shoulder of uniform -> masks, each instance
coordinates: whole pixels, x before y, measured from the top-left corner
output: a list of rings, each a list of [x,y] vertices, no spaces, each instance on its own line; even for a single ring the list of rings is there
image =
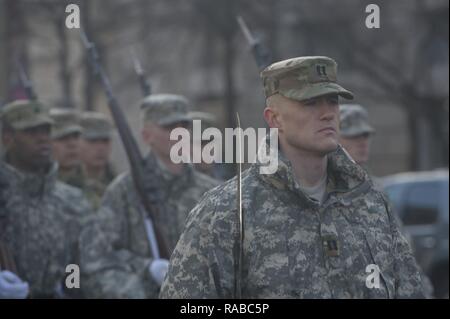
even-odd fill
[[[371,192],[377,198],[380,203],[381,204],[385,206],[387,210],[389,208],[390,202],[385,192],[377,187],[376,187],[372,181],[373,180],[370,180],[368,181],[370,186],[369,188],[369,192]]]
[[[132,183],[132,178],[130,174],[130,172],[125,172],[116,176],[108,186],[105,192],[109,192],[114,191],[118,189],[124,188],[128,189]]]
[[[81,197],[83,197],[83,193],[81,189],[58,180],[55,185],[55,194],[59,197],[65,200],[72,199],[78,199]]]
[[[241,182],[242,192],[244,194],[254,189],[260,181],[259,181],[257,169],[255,166],[251,166],[251,167],[242,172]],[[219,184],[219,186],[214,188],[219,194],[223,194],[224,198],[230,197],[234,200],[236,196],[237,192],[237,176],[235,176],[230,179],[226,181]]]
[[[194,170],[194,178],[196,179],[196,183],[199,185],[203,186],[208,189],[210,189],[220,184],[221,183],[217,180],[203,173],[196,170]]]
[[[394,217],[396,216],[393,216],[394,212],[393,213],[390,200],[388,197],[386,193],[377,187],[373,185],[372,189],[378,196],[379,197],[382,204],[385,209],[386,213],[391,221]]]
[[[369,180],[368,190],[364,191],[363,193],[358,196],[363,197],[364,201],[369,208],[368,213],[375,214],[373,213],[384,215],[387,221],[391,223],[395,220],[395,216],[392,210],[391,204],[389,199],[385,193],[381,190],[377,188]]]
[[[218,220],[224,220],[224,224],[229,224],[232,220],[223,216],[229,216],[232,211],[232,207],[228,207],[230,201],[227,199],[227,195],[223,193],[224,185],[219,185],[205,193],[194,208],[190,212],[186,220],[186,224],[185,228],[188,232],[192,231],[195,233],[201,232],[204,236],[208,237],[213,235],[213,230],[218,230],[217,224]],[[227,205],[228,209],[224,209],[222,208]]]
[[[196,208],[199,211],[203,211],[202,217],[206,217],[206,215],[210,215],[214,219],[220,218],[222,215],[226,220],[228,215],[236,212],[237,204],[237,178],[236,176],[224,182],[205,192]],[[248,191],[251,184],[255,179],[250,170],[246,170],[242,175],[242,189],[244,194]]]
[[[54,196],[58,199],[62,201],[65,205],[71,208],[70,211],[76,213],[83,215],[90,212],[92,208],[91,207],[87,199],[83,193],[81,189],[72,186],[58,180],[55,185],[54,192]]]

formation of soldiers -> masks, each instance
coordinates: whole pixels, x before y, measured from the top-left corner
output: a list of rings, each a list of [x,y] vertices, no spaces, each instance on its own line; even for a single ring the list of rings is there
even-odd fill
[[[3,107],[1,114],[3,155],[0,164],[0,242],[6,243],[17,266],[17,272],[0,268],[0,298],[339,298],[421,298],[429,296],[416,261],[385,196],[376,186],[365,168],[369,154],[369,140],[375,130],[369,125],[366,111],[360,105],[339,105],[339,98],[352,99],[354,95],[337,83],[337,63],[328,57],[300,57],[271,64],[261,74],[266,96],[266,105],[263,115],[269,127],[279,129],[278,170],[272,175],[259,174],[260,163],[256,163],[237,177],[222,183],[202,173],[190,164],[175,164],[170,159],[170,150],[176,141],[170,141],[170,132],[177,127],[189,128],[193,119],[198,118],[186,97],[173,94],[152,94],[141,101],[141,137],[148,150],[145,160],[146,177],[150,178],[147,196],[152,200],[157,197],[164,208],[149,215],[139,195],[131,173],[126,172],[116,177],[109,161],[113,126],[103,114],[91,112],[81,114],[69,109],[49,109],[38,101],[15,101]],[[81,272],[81,289],[68,289],[65,285],[65,269],[68,264],[80,265]],[[375,264],[381,277],[376,288],[367,284],[367,268]],[[169,258],[157,253],[156,228],[167,245]]]
[[[76,110],[65,108],[55,108],[50,110],[50,115],[54,122],[52,133],[52,143],[54,159],[59,163],[59,179],[68,184],[81,189],[90,201],[95,210],[99,207],[101,198],[106,188],[112,181],[116,174],[109,160],[111,152],[111,143],[113,127],[109,120],[103,113],[97,112],[85,112],[79,115]]]

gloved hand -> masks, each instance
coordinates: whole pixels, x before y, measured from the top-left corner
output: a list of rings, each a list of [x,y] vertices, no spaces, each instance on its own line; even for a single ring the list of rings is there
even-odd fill
[[[168,270],[169,265],[169,261],[165,259],[154,259],[152,263],[151,263],[149,267],[149,271],[153,279],[157,282],[159,286],[161,286],[166,275]]]
[[[29,285],[13,273],[9,271],[0,271],[0,299],[24,299],[28,296],[29,292]]]

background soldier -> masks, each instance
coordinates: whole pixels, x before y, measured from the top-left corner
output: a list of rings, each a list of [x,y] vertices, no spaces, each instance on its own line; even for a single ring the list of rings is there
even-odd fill
[[[370,171],[367,165],[370,157],[370,146],[372,137],[375,133],[375,129],[369,124],[368,113],[361,105],[355,104],[342,104],[340,107],[340,125],[339,142],[341,145],[348,153],[355,162],[363,167],[367,171],[375,186],[378,190],[382,190],[382,186],[377,177],[370,174]]]
[[[300,57],[272,64],[262,72],[267,102],[264,117],[270,128],[278,128],[280,149],[278,171],[271,175],[260,175],[258,162],[242,174],[242,203],[244,215],[244,241],[240,241],[241,236],[236,192],[237,180],[233,179],[208,192],[190,214],[184,231],[172,255],[169,271],[161,289],[161,298],[384,298],[423,297],[420,275],[408,243],[401,234],[381,193],[372,188],[367,175],[338,144],[338,123],[339,111],[338,96],[353,98],[352,94],[336,83],[337,64],[328,57]],[[369,265],[379,270],[373,277],[379,276],[374,285],[366,270]]]
[[[225,180],[225,169],[222,164],[216,163],[205,163],[202,156],[201,162],[194,164],[195,169],[219,181]],[[212,114],[205,112],[195,111],[189,113],[193,120],[200,120],[201,122],[202,136],[204,131],[208,128],[217,126],[217,121],[216,117]],[[210,143],[212,139],[212,136],[210,140],[202,139],[198,141],[193,140],[192,151],[192,155],[194,152],[198,152],[201,154],[204,146]]]
[[[51,126],[53,122],[45,106],[38,102],[25,100],[10,103],[3,108],[1,116],[2,126],[2,140],[5,152],[4,162],[0,162],[1,175],[5,176],[9,184],[6,199],[6,209],[0,210],[0,216],[4,229],[0,234],[0,241],[8,243],[18,269],[18,276],[29,284],[30,292],[29,296],[36,298],[48,298],[62,296],[66,266],[73,263],[78,264],[78,239],[81,228],[90,212],[89,204],[79,190],[57,181],[57,165],[52,160]],[[7,282],[12,278],[6,277]]]
[[[81,150],[80,155],[82,163],[83,187],[83,191],[88,198],[95,209],[99,207],[101,199],[106,188],[112,181],[116,175],[109,161],[111,153],[111,136],[113,127],[109,120],[103,113],[97,112],[84,112],[81,116],[81,125],[83,129],[81,144]]]
[[[58,162],[59,168],[58,176],[60,180],[68,184],[79,188],[83,188],[83,183],[80,160],[80,137],[82,130],[79,122],[80,118],[79,112],[73,109],[63,108],[54,108],[50,110],[50,115],[54,122],[54,126],[52,130],[52,143],[54,159]]]
[[[339,140],[341,144],[353,159],[357,163],[363,166],[367,164],[370,154],[370,140],[375,131],[371,125],[369,124],[367,111],[360,105],[356,104],[342,104],[340,107],[340,136]]]
[[[23,299],[27,297],[29,293],[29,287],[28,283],[22,281],[17,275],[6,269],[3,269],[0,262],[0,299]],[[7,179],[2,168],[3,164],[0,159],[0,217],[5,216],[6,216],[6,205],[8,193],[9,182]],[[0,218],[0,234],[4,233],[3,220]],[[0,238],[1,241],[1,235]]]
[[[339,141],[355,162],[360,165],[369,172],[367,165],[370,157],[370,144],[372,136],[375,134],[375,130],[369,123],[368,113],[361,105],[355,104],[342,104],[340,107],[340,136]],[[419,266],[419,268],[426,297],[433,297],[433,287],[431,282]],[[383,188],[377,177],[370,175],[374,185],[378,190],[383,191]],[[414,244],[412,239],[407,232],[405,236],[414,252]],[[403,227],[402,223],[398,215],[394,211],[394,215],[400,227]]]
[[[119,176],[107,189],[96,217],[96,222],[89,226],[82,234],[82,269],[89,279],[83,283],[89,297],[101,298],[156,298],[162,281],[167,270],[168,260],[151,258],[148,236],[145,220],[142,214],[143,207],[129,172]],[[146,158],[146,167],[150,170],[147,178],[153,178],[152,182],[155,186],[153,198],[157,192],[160,202],[165,208],[165,214],[156,215],[152,223],[160,229],[171,253],[183,229],[188,212],[193,208],[205,191],[217,185],[214,180],[194,170],[191,165],[173,163],[170,158],[170,148],[177,142],[169,140],[171,130],[178,127],[189,127],[192,119],[188,114],[189,108],[188,102],[184,97],[170,94],[159,94],[146,97],[141,104],[143,121],[142,136],[145,143],[151,149]]]

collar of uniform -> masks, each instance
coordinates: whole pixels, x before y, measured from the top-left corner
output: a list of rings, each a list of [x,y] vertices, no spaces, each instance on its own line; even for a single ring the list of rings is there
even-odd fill
[[[88,177],[86,170],[84,166],[80,166],[80,173],[82,177],[82,180],[85,181],[84,184],[92,182],[92,181],[97,182],[108,185],[109,184],[113,181],[116,176],[115,170],[114,169],[111,163],[107,163],[105,167],[105,169],[103,173],[98,179],[96,178],[92,178]]]
[[[339,145],[336,150],[328,155],[328,173],[330,177],[329,180],[333,182],[328,190],[343,193],[348,192],[356,188],[365,182],[369,180],[369,178],[365,170],[353,160],[347,152]]]
[[[274,187],[281,190],[289,190],[299,196],[301,201],[306,205],[311,206],[317,206],[318,204],[316,201],[310,198],[302,191],[295,178],[292,167],[291,163],[279,148],[278,153],[278,166],[276,172],[273,174],[259,174],[259,169],[263,164],[258,161],[255,166],[257,172],[262,180]],[[260,147],[259,152],[264,151],[269,149],[270,145],[270,137],[271,136],[267,135],[265,140],[261,143],[266,143],[266,149]]]
[[[5,161],[3,164],[5,172],[10,180],[12,187],[18,191],[22,193],[31,197],[36,197],[43,196],[51,192],[56,184],[58,171],[58,164],[55,162],[52,163],[47,173],[42,175],[20,171]]]
[[[113,181],[116,175],[117,175],[116,171],[114,167],[111,163],[107,163],[106,170],[105,169],[104,179],[103,179],[106,184],[108,184]]]
[[[85,175],[82,168],[81,164],[75,166],[75,167],[68,171],[63,172],[60,168],[58,174],[58,178],[60,181],[75,187],[82,189],[85,187]]]
[[[159,183],[162,182],[168,187],[174,183],[178,184],[182,184],[189,183],[193,175],[194,171],[192,164],[184,164],[181,174],[175,174],[171,173],[159,158],[154,154],[150,151],[147,155],[145,159],[146,165],[151,167],[155,167],[154,174],[161,179],[160,180]]]
[[[369,179],[364,169],[354,162],[345,150],[340,145],[336,150],[328,155],[327,174],[328,174],[327,189],[327,193],[348,193],[355,189]],[[280,149],[278,152],[278,166],[277,171],[273,174],[260,174],[260,178],[267,182],[278,189],[287,189],[295,193],[300,196],[301,200],[310,205],[316,206],[317,202],[305,195],[296,181],[290,161],[283,154]],[[266,148],[269,149],[269,136],[264,140],[267,144]],[[263,164],[257,161],[256,168]]]

